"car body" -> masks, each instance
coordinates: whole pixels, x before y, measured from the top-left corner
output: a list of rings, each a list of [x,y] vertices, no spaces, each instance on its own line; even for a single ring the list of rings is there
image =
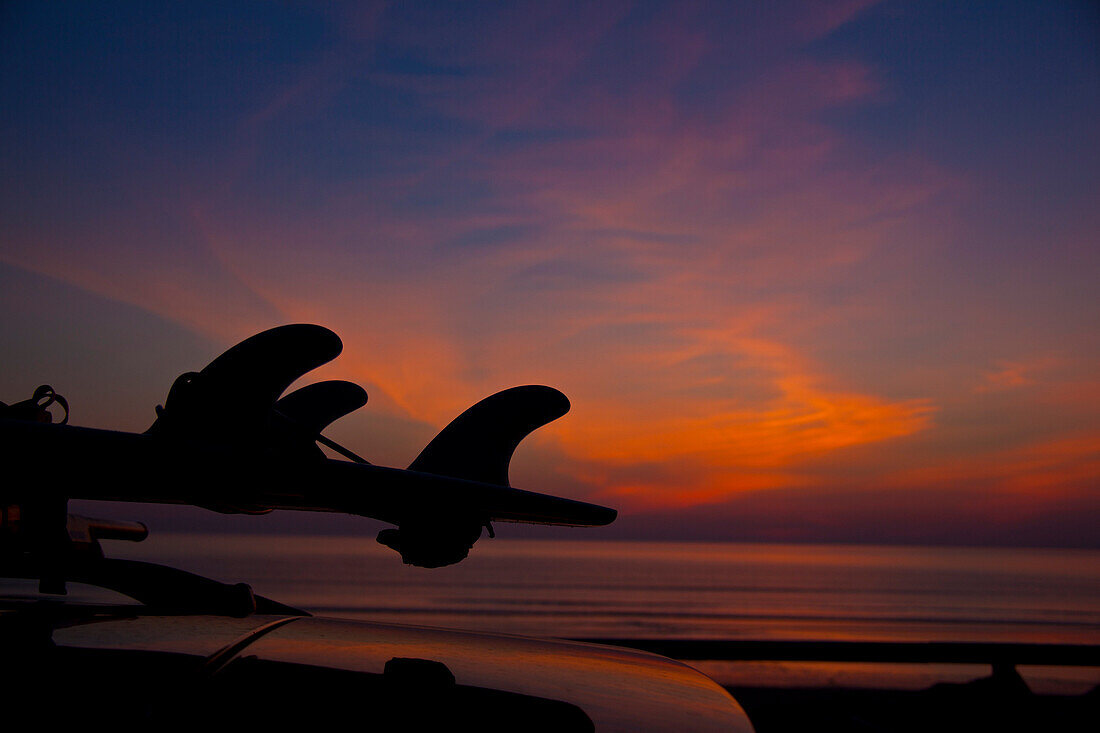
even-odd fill
[[[739,704],[712,680],[683,663],[636,650],[575,642],[300,615],[259,613],[243,616],[161,613],[136,605],[95,605],[23,600],[6,604],[0,614],[8,675],[8,721],[24,716],[74,725],[96,725],[114,718],[150,728],[194,728],[214,722],[276,730],[343,725],[349,719],[369,728],[425,730],[464,725],[480,730],[637,731],[752,731],[752,726]]]

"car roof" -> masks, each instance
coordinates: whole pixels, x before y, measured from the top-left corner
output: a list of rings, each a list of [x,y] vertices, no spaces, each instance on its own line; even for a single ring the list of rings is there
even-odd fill
[[[433,665],[451,674],[455,684],[564,703],[582,710],[599,731],[653,730],[747,731],[752,729],[742,709],[728,693],[711,680],[685,664],[645,652],[577,642],[344,619],[277,615],[255,615],[243,618],[200,615],[146,615],[138,613],[89,615],[78,621],[70,619],[52,630],[53,645],[67,649],[155,652],[201,657],[208,672],[230,671],[261,663],[282,668],[339,670],[379,678],[392,672],[394,662],[416,662],[421,670]]]

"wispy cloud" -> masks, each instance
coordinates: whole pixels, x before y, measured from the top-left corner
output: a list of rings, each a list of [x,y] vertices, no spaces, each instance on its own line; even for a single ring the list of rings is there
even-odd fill
[[[965,487],[957,506],[991,495],[1070,495],[1097,474],[1090,446],[1097,429],[1096,331],[1079,295],[1026,276],[1032,261],[1011,248],[982,260],[999,230],[967,203],[989,186],[954,149],[932,116],[904,116],[906,69],[889,68],[855,41],[884,21],[874,2],[786,3],[394,4],[319,13],[309,42],[263,56],[264,83],[245,90],[212,133],[123,141],[118,160],[150,148],[161,157],[107,183],[120,189],[110,202],[59,217],[25,216],[6,227],[0,259],[153,312],[224,345],[281,321],[321,322],[342,333],[347,349],[330,374],[362,381],[371,392],[370,410],[415,427],[440,425],[486,393],[523,382],[553,384],[569,394],[575,409],[536,438],[540,465],[576,491],[606,498],[630,512],[747,505],[779,511],[788,497],[890,491],[897,509]],[[1081,213],[1070,251],[1081,252],[1095,215]],[[1083,277],[1076,262],[1050,265],[1047,274]],[[1002,260],[1021,274],[1011,282],[987,271]],[[390,441],[381,428],[367,428],[356,445]]]
[[[1052,356],[1024,361],[998,361],[994,367],[983,372],[981,381],[975,388],[975,392],[995,392],[1033,385],[1040,374],[1044,371],[1058,365],[1058,360]]]

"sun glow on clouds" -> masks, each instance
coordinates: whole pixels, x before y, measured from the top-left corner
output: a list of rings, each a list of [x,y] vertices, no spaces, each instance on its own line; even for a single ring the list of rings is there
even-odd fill
[[[839,449],[908,435],[928,427],[933,408],[923,401],[890,402],[872,395],[829,390],[791,350],[771,342],[736,340],[722,356],[737,355],[743,367],[757,373],[758,384],[729,395],[730,388],[712,379],[683,383],[677,389],[634,404],[593,396],[593,419],[561,428],[564,449],[586,465],[588,481],[607,488],[605,493],[651,509],[654,505],[681,506],[719,501],[733,493],[770,488],[814,485],[811,473],[799,473],[799,464],[807,459]],[[637,464],[671,468],[654,472],[647,481],[637,478]]]
[[[995,392],[1029,386],[1034,384],[1038,374],[1057,365],[1059,361],[1051,356],[1026,362],[1014,361],[999,361],[994,368],[983,372],[982,381],[975,389],[976,392]]]
[[[259,66],[265,73],[224,101],[219,137],[182,133],[174,146],[117,137],[106,178],[117,191],[115,203],[66,215],[14,218],[0,252],[2,261],[156,313],[224,345],[284,321],[316,321],[342,334],[346,352],[316,378],[355,378],[372,393],[368,410],[435,429],[490,392],[520,383],[550,383],[571,397],[573,412],[535,435],[539,465],[568,478],[577,493],[614,503],[625,512],[716,504],[753,491],[835,489],[842,474],[855,494],[885,489],[916,495],[927,486],[1025,494],[1072,493],[1099,474],[1094,452],[1098,394],[1089,376],[1095,346],[1081,317],[1062,321],[1077,357],[1005,356],[1063,353],[1044,323],[1013,320],[991,329],[989,313],[1017,312],[1019,297],[992,276],[978,298],[961,263],[977,227],[963,205],[989,182],[947,156],[930,154],[915,142],[936,135],[922,117],[882,132],[871,123],[904,93],[896,72],[868,54],[822,50],[835,33],[865,20],[874,2],[755,3],[393,7],[322,16],[324,32],[299,48],[294,42]],[[364,452],[379,435],[366,433],[350,443]],[[1041,291],[1057,309],[1061,292]],[[1058,429],[1028,426],[1065,419]]]

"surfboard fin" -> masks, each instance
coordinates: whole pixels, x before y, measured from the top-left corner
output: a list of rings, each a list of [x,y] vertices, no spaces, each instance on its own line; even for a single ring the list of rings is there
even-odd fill
[[[510,486],[508,473],[510,461],[518,444],[534,430],[566,414],[571,406],[567,397],[555,388],[538,385],[528,385],[507,389],[483,399],[458,416],[435,437],[409,466],[410,470],[506,486]]]
[[[330,424],[365,405],[368,400],[367,392],[358,385],[351,382],[340,380],[329,380],[308,385],[292,392],[275,402],[275,410],[293,421],[314,439]]]
[[[163,407],[158,407],[156,420],[146,432],[153,435],[236,444],[242,439],[254,442],[264,434],[273,405],[281,394],[295,381],[308,372],[334,359],[342,351],[342,342],[334,332],[321,326],[306,324],[293,324],[267,330],[248,338],[227,350],[199,372],[190,372],[180,376],[173,385]]]
[[[481,400],[454,419],[429,443],[408,468],[412,471],[509,487],[509,464],[516,447],[532,431],[564,415],[571,405],[563,393],[547,386],[527,385],[504,390]],[[466,510],[459,495],[442,507],[405,517],[396,529],[382,530],[376,541],[399,552],[404,563],[424,567],[439,567],[463,560],[486,527],[493,534],[489,517]]]
[[[366,391],[357,384],[340,380],[330,380],[307,385],[281,398],[275,403],[272,427],[275,440],[282,441],[290,451],[311,455],[315,460],[325,457],[317,443],[333,444],[320,433],[331,423],[365,405],[368,399]],[[342,452],[347,451],[340,446],[336,447]],[[366,462],[357,456],[358,462]]]
[[[284,443],[293,432],[275,424],[274,406],[280,395],[295,381],[308,372],[334,359],[342,351],[342,342],[334,332],[321,326],[308,324],[291,324],[267,330],[243,340],[220,355],[200,371],[182,374],[173,384],[163,406],[156,407],[157,418],[145,433],[167,441],[202,442],[236,448],[254,455],[270,455],[280,437]],[[266,514],[272,507],[255,505],[227,496],[225,501],[200,505],[224,513]],[[291,453],[300,446],[299,455],[307,457],[324,456],[316,445],[290,437]],[[323,415],[310,416],[315,420],[323,419]],[[299,411],[309,412],[303,403]]]

